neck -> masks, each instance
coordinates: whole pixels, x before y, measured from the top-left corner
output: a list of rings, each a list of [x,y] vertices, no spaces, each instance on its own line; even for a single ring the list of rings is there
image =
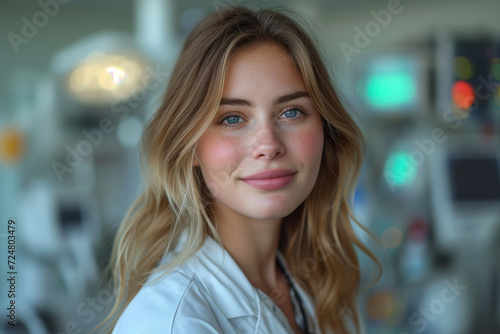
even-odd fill
[[[249,218],[250,217],[225,217],[226,219],[219,219],[218,228],[218,232],[222,240],[224,247],[239,266],[251,283],[254,286],[264,291],[270,291],[276,288],[281,283],[279,270],[276,264],[276,254],[278,247],[280,232],[281,218],[265,220]]]

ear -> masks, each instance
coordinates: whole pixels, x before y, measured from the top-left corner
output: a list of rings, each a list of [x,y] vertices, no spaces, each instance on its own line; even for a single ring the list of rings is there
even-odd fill
[[[193,158],[193,161],[192,166],[195,167],[199,166],[199,162],[196,156],[196,153]]]

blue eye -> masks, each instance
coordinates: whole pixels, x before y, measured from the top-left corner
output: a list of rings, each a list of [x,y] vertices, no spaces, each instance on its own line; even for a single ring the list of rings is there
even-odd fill
[[[303,112],[301,107],[297,106],[291,106],[288,110],[284,111],[282,115],[286,115],[288,117],[281,117],[279,118],[284,118],[292,120],[300,120],[304,118],[306,114],[307,113]],[[238,126],[239,122],[240,121],[238,120],[243,118],[235,114],[227,114],[223,119],[218,122],[218,124],[220,124],[225,127],[230,128]]]
[[[282,115],[289,116],[291,117],[284,117],[293,120],[299,120],[303,118],[307,115],[303,110],[305,110],[303,108],[297,105],[292,105],[294,106],[290,106]]]
[[[225,118],[225,120],[228,120],[228,124],[236,124],[238,123],[238,119],[241,117],[238,116],[232,116]],[[236,122],[231,122],[234,121]]]
[[[287,110],[284,114],[287,114],[287,116],[291,116],[293,117],[297,115],[297,111],[298,112],[300,111],[297,109],[289,109],[291,110]],[[291,115],[290,112],[293,112]]]

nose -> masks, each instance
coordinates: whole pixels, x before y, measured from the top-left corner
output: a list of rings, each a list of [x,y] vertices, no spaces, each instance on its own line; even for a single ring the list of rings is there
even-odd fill
[[[282,156],[285,152],[285,147],[282,140],[282,131],[280,131],[280,128],[276,128],[271,125],[265,125],[255,132],[253,140],[251,140],[252,144],[252,157],[256,159],[272,159],[278,156]]]

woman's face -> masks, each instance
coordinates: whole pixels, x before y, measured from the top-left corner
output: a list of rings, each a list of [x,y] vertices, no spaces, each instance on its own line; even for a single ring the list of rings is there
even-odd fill
[[[289,57],[279,46],[272,44],[265,44],[238,51],[230,62],[219,110],[212,124],[199,140],[194,165],[199,166],[207,186],[215,200],[215,210],[219,217],[224,216],[233,218],[273,219],[282,218],[290,214],[305,200],[312,190],[317,179],[322,155],[324,135],[320,116],[307,93],[305,83]],[[271,181],[267,179],[244,181],[250,176],[261,172],[277,169],[284,169],[296,173],[292,176],[282,177]]]

